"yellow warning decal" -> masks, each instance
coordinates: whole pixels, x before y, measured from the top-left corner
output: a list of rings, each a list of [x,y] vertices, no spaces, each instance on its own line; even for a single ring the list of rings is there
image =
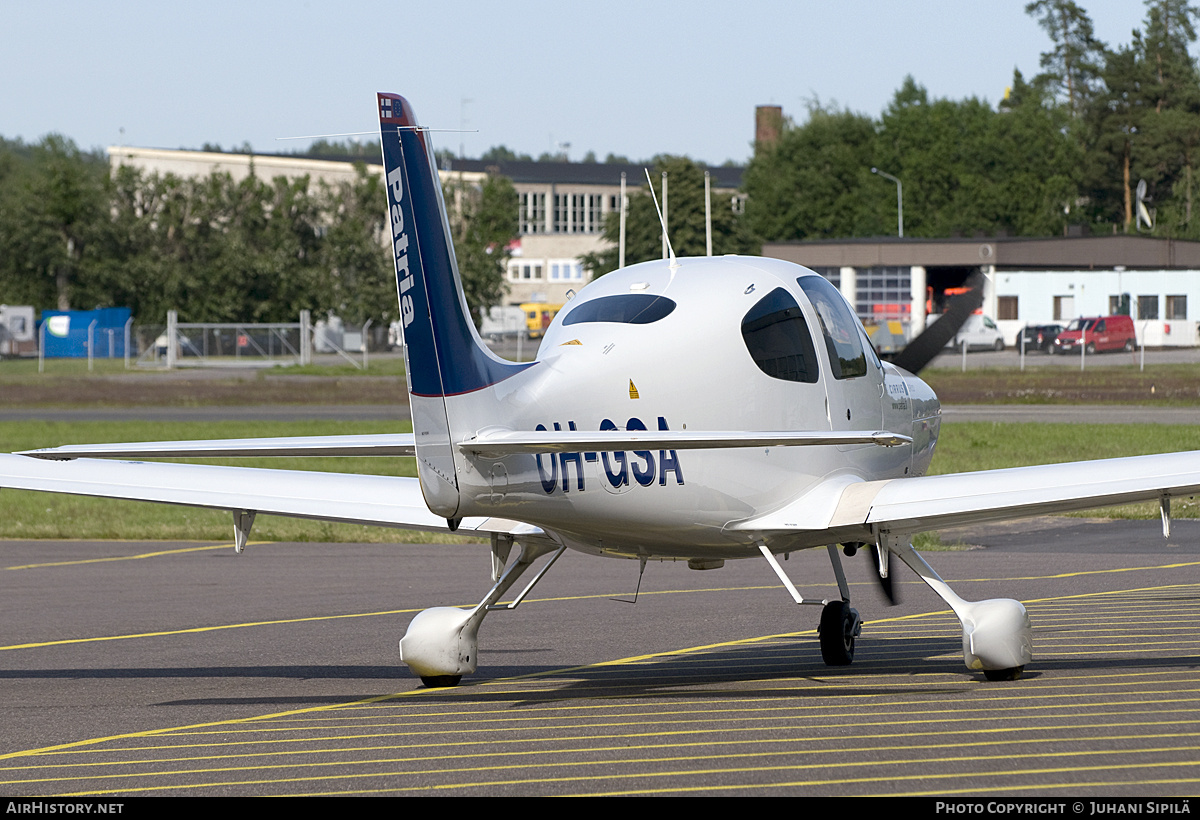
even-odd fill
[[[582,343],[578,339],[574,339],[560,344],[560,346],[573,345],[581,345]]]
[[[630,399],[638,399],[639,395],[638,391],[634,383],[630,379],[629,386],[629,393]]]

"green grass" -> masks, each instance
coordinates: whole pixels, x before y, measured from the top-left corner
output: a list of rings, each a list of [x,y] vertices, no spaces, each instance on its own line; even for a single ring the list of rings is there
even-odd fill
[[[65,358],[52,358],[44,360],[44,372],[39,372],[37,358],[0,359],[0,384],[16,384],[33,382],[61,377],[76,378],[94,376],[108,377],[130,373],[155,373],[158,368],[132,366],[127,371],[121,358],[94,360],[92,372],[88,370],[87,359]],[[368,369],[364,370],[343,360],[335,364],[332,359],[317,364],[247,368],[233,368],[234,359],[228,359],[231,375],[251,369],[256,370],[260,378],[274,374],[317,376],[333,378],[342,378],[350,376],[403,377],[405,373],[403,356],[389,353],[368,356]],[[361,362],[361,356],[355,356],[356,361]],[[190,368],[178,368],[185,373]]]
[[[1112,425],[957,422],[942,428],[931,467],[930,474],[942,474],[1180,451],[1200,450],[1200,426],[1180,425]],[[1078,516],[1146,519],[1159,518],[1158,504],[1151,502],[1113,508],[1104,508],[1073,514]],[[1200,503],[1194,498],[1179,498],[1172,501],[1172,515],[1181,518],[1200,518]]]
[[[53,538],[179,540],[232,540],[232,519],[228,513],[175,506],[11,490],[0,491],[0,538]],[[411,425],[382,422],[136,422],[0,422],[0,452],[79,443],[166,440],[408,432]],[[251,540],[343,542],[461,542],[468,539],[462,537],[347,524],[338,524],[260,515],[252,531]],[[199,463],[331,472],[366,472],[384,475],[415,476],[415,461],[403,458],[259,458],[194,460]]]
[[[1200,449],[1200,426],[1021,424],[965,422],[944,427],[930,472],[939,474],[1184,450]],[[6,490],[0,493],[0,538],[113,538],[159,540],[231,540],[232,523],[228,514],[173,506]],[[0,422],[0,453],[73,443],[406,432],[409,426],[385,422]],[[258,540],[353,542],[462,541],[458,536],[424,534],[390,529],[261,516],[251,537]],[[412,458],[263,458],[203,461],[252,467],[415,476]],[[1150,503],[1085,513],[1107,517],[1157,518],[1157,505]],[[1171,510],[1177,518],[1200,518],[1200,504],[1194,499],[1175,499]],[[953,549],[956,545],[942,545],[936,533],[923,537],[922,549]]]
[[[934,390],[944,404],[1124,404],[1166,406],[1200,406],[1200,376],[1195,364],[1160,364],[1146,367],[1144,371],[1132,364],[1095,367],[1081,371],[1077,368],[1052,366],[1030,367],[1023,371],[1016,368],[991,368],[962,371],[954,368],[933,368],[923,371],[921,376]]]
[[[86,358],[49,358],[44,360],[44,372],[39,374],[37,358],[20,358],[18,359],[0,359],[0,383],[18,383],[23,381],[59,377],[85,377],[91,375],[109,376],[127,372],[122,358],[98,358],[93,361],[94,370],[89,372]]]

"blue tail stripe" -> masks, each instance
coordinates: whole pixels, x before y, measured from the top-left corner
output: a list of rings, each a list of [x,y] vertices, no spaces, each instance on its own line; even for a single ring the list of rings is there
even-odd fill
[[[444,396],[472,392],[508,378],[531,366],[502,361],[485,348],[466,309],[431,144],[427,133],[418,129],[411,106],[399,95],[379,94],[380,127],[402,323],[408,353],[410,393],[421,396]]]

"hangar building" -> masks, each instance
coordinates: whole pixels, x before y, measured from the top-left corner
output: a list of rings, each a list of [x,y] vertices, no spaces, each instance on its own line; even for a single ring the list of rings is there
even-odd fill
[[[1133,317],[1140,343],[1150,346],[1197,346],[1200,340],[1200,242],[1122,235],[1058,238],[855,239],[763,244],[763,255],[798,263],[822,274],[840,288],[865,323],[899,320],[910,339],[924,328],[927,314],[940,312],[947,296],[977,269],[986,275],[983,313],[995,319],[1007,343],[1012,344],[1025,324],[1064,323],[1075,317],[1127,313]]]

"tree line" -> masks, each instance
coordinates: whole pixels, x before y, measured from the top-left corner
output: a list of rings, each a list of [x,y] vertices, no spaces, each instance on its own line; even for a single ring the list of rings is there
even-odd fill
[[[332,183],[303,177],[266,180],[254,173],[240,180],[221,172],[191,179],[146,172],[125,165],[111,170],[103,155],[81,151],[66,138],[53,134],[32,145],[0,140],[0,302],[66,309],[129,305],[138,321],[163,322],[168,309],[176,309],[182,322],[292,322],[303,308],[319,315],[332,311],[353,325],[372,319],[377,327],[395,319],[397,302],[392,261],[385,248],[386,198],[380,177],[358,164],[353,180]],[[516,194],[508,180],[497,178],[476,186],[463,186],[447,197],[465,286],[475,305],[498,301],[510,242],[517,232]]]
[[[714,253],[756,253],[762,241],[894,235],[898,219],[894,184],[872,168],[902,180],[906,237],[970,235],[1056,236],[1077,227],[1096,233],[1141,232],[1200,240],[1200,219],[1193,218],[1200,136],[1200,71],[1190,55],[1200,11],[1182,0],[1145,0],[1146,18],[1129,43],[1112,48],[1096,39],[1089,16],[1072,0],[1035,0],[1025,8],[1044,28],[1050,43],[1037,73],[1028,80],[1016,69],[1011,87],[997,107],[978,99],[934,99],[914,78],[906,78],[879,118],[813,103],[804,122],[786,124],[778,144],[758,147],[744,174],[741,194],[714,197]],[[392,321],[396,312],[395,278],[385,248],[385,196],[379,178],[360,165],[354,180],[336,183],[249,177],[236,181],[225,173],[188,179],[121,166],[112,171],[103,155],[81,151],[65,137],[51,135],[32,145],[0,139],[0,302],[74,309],[127,304],[140,321],[156,321],[172,308],[186,321],[292,321],[300,309],[335,312],[351,323]],[[474,312],[501,301],[509,246],[518,235],[517,196],[509,180],[494,176],[479,184],[449,183],[445,192],[463,281]],[[704,254],[703,166],[686,158],[663,155],[654,160],[654,179],[667,170],[670,184],[669,233],[678,256]],[[659,221],[647,189],[631,179],[626,261],[630,264],[661,255]],[[597,276],[616,267],[619,218],[614,212],[604,227],[611,249],[587,256],[583,261]],[[372,155],[372,146],[319,143],[308,152]],[[1154,227],[1137,221],[1139,181],[1144,181],[1144,208]],[[513,154],[501,145],[489,152],[494,158]]]
[[[932,99],[925,88],[908,76],[878,119],[814,103],[802,124],[788,124],[777,145],[760,147],[745,174],[746,218],[753,233],[766,240],[800,240],[896,234],[898,226],[894,183],[870,171],[875,167],[900,179],[903,186],[905,235],[923,237],[986,234],[1051,237],[1071,231],[1106,233],[1139,231],[1158,236],[1200,239],[1200,220],[1194,219],[1195,171],[1200,152],[1200,74],[1188,48],[1196,41],[1197,8],[1181,0],[1147,0],[1144,27],[1133,32],[1131,42],[1112,48],[1095,38],[1090,17],[1072,0],[1036,0],[1025,7],[1047,34],[1052,47],[1042,54],[1039,73],[1027,80],[1018,69],[1003,100],[994,108],[982,99]],[[1154,227],[1137,220],[1137,187],[1144,180],[1145,212]]]

